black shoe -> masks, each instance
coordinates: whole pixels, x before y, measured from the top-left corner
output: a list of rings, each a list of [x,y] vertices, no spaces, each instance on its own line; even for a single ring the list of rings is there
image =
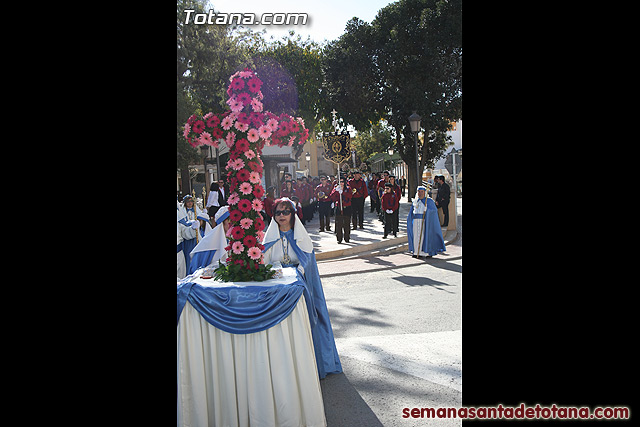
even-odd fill
[[[398,238],[397,237],[397,233],[393,233],[394,237]]]
[[[348,243],[350,242],[350,240],[345,238],[345,242]]]
[[[418,258],[418,256],[414,254],[414,255],[411,256],[414,258]]]
[[[339,240],[337,241],[339,245],[340,244],[342,243],[342,240]]]
[[[386,239],[387,237],[386,233],[383,237],[383,239]]]

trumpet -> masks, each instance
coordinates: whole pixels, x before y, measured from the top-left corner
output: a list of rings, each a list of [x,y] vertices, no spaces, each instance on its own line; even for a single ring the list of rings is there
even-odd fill
[[[355,188],[352,189],[352,194],[355,194],[357,191],[357,189]]]

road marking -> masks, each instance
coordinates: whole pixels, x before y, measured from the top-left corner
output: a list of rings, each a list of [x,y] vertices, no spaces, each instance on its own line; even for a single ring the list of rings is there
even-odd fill
[[[423,333],[345,338],[335,338],[338,354],[415,376],[453,389],[462,392],[462,330]]]

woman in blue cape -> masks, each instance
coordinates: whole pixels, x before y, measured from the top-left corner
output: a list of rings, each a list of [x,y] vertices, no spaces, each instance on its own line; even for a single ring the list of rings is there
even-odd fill
[[[187,275],[190,270],[190,254],[200,240],[213,229],[209,224],[209,217],[207,213],[201,211],[199,207],[195,204],[193,197],[187,194],[183,199],[183,204],[178,206],[178,222],[184,226],[182,230],[183,236],[183,248],[185,260]]]
[[[229,228],[229,214],[227,206],[223,206],[216,211],[215,218],[216,225],[213,230],[204,236],[188,255],[190,258],[189,268],[186,274],[192,274],[200,268],[206,267],[213,264],[217,267],[218,260],[225,261],[227,254],[225,248],[228,244],[226,234]]]
[[[439,220],[437,208],[434,201],[430,198],[426,197],[426,187],[420,185],[407,219],[407,229],[409,249],[413,254],[413,257],[419,258],[421,256],[430,257],[446,251]]]
[[[332,329],[311,240],[303,225],[296,214],[295,204],[286,197],[275,201],[273,207],[274,217],[264,237],[264,263],[269,265],[279,261],[283,267],[295,266],[301,272],[311,296],[315,313],[310,313],[311,329],[318,372],[320,379],[325,378],[327,374],[338,373],[342,372],[342,368],[336,348]]]

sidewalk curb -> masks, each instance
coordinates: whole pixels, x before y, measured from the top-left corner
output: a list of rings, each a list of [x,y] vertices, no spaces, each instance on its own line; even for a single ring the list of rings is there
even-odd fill
[[[371,244],[364,244],[337,250],[316,253],[316,261],[331,259],[369,252],[381,249],[389,248],[388,252],[391,253],[400,252],[408,250],[408,239],[407,235],[402,237],[394,238],[382,240]],[[449,240],[445,240],[445,245],[450,245],[457,239],[458,235],[457,231],[454,233],[446,233],[446,235],[454,235]]]

